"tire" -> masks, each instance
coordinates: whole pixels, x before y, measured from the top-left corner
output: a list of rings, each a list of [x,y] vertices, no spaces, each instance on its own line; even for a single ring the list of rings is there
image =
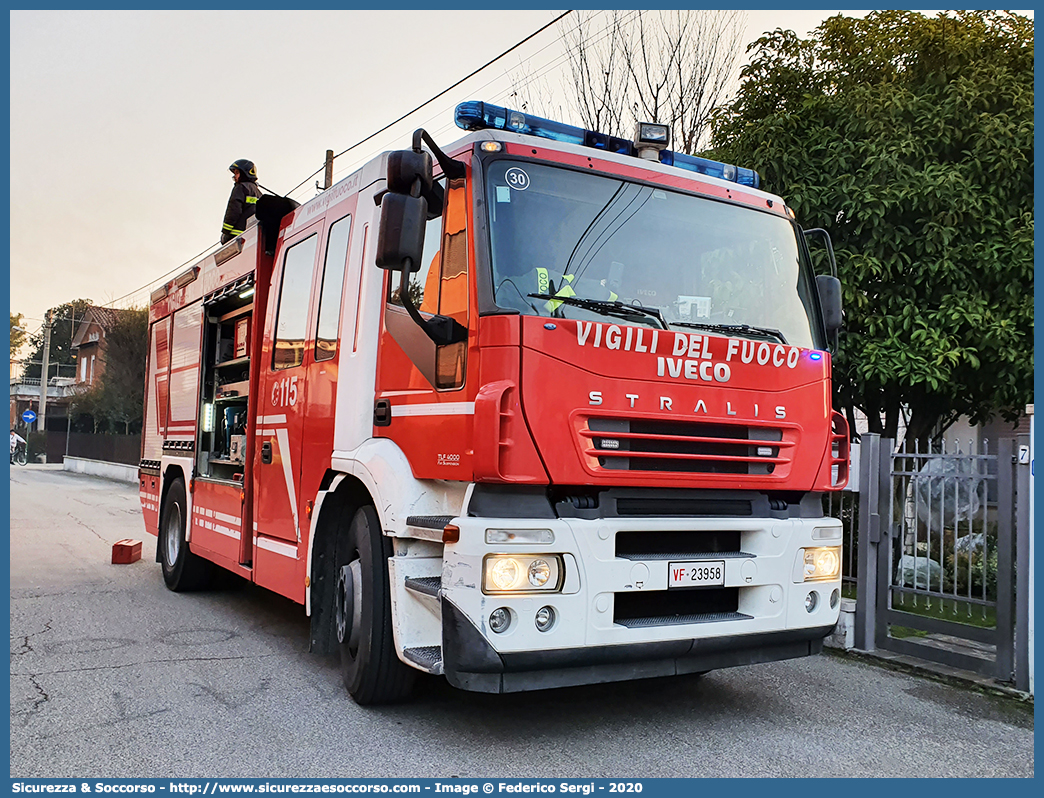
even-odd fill
[[[173,480],[167,492],[163,506],[158,542],[163,579],[168,589],[175,592],[193,591],[206,587],[211,581],[214,570],[212,563],[190,552],[185,534],[187,515],[186,491],[184,481],[180,477]]]
[[[14,462],[21,466],[25,466],[27,463],[27,456],[26,452],[24,448],[19,448],[16,452],[14,458]]]
[[[366,705],[398,702],[408,698],[414,685],[416,671],[399,660],[395,650],[392,625],[388,562],[391,552],[390,540],[383,535],[377,513],[371,505],[365,505],[355,512],[346,535],[338,546],[336,585],[333,597],[335,630],[340,656],[342,678],[346,688],[357,704]]]

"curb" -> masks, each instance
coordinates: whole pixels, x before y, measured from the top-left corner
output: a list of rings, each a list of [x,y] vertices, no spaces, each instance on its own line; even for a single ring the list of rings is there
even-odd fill
[[[871,652],[854,649],[824,648],[823,653],[843,659],[849,659],[890,670],[907,673],[954,686],[974,690],[1026,704],[1030,707],[1034,707],[1034,696],[1003,684],[989,677],[912,657],[876,650]]]

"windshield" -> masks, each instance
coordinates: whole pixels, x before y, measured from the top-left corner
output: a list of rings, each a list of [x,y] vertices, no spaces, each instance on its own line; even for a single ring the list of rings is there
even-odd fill
[[[777,330],[791,346],[822,347],[814,310],[812,274],[799,247],[796,228],[784,217],[610,177],[533,163],[502,159],[489,162],[486,177],[491,236],[494,299],[499,307],[516,309],[524,314],[588,320],[612,320],[661,327],[658,316],[672,326],[692,325],[730,334],[769,338]],[[650,312],[620,313],[620,304],[641,306]]]

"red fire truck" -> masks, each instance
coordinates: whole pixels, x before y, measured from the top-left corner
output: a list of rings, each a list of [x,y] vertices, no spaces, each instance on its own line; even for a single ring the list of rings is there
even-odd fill
[[[822,498],[847,483],[849,429],[831,403],[830,340],[842,321],[837,276],[814,274],[807,237],[782,199],[760,191],[754,171],[670,151],[667,127],[641,124],[632,142],[479,102],[458,105],[455,121],[469,133],[443,150],[420,129],[411,149],[383,154],[302,206],[277,196],[259,200],[256,224],[152,294],[140,499],[166,584],[173,592],[201,588],[222,568],[305,605],[314,652],[340,652],[343,681],[356,702],[373,703],[405,699],[418,672],[440,674],[465,691],[506,692],[687,673],[814,654],[839,617],[841,522],[824,515]]]

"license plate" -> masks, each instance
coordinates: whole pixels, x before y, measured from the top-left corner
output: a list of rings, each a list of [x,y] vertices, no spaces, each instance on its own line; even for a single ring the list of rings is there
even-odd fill
[[[688,561],[686,562],[671,562],[668,566],[668,588],[692,587],[724,586],[725,580],[725,561]]]

